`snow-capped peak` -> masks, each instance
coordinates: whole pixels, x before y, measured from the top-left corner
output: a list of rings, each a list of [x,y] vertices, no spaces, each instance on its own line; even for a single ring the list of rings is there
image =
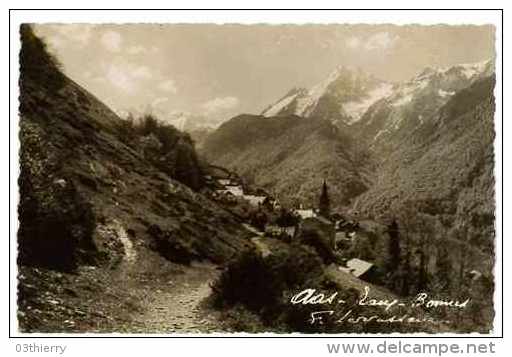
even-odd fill
[[[304,117],[309,117],[316,114],[314,112],[319,110],[319,103],[322,98],[329,98],[329,102],[334,106],[330,111],[335,118],[328,118],[336,120],[342,119],[347,123],[352,123],[358,120],[364,113],[372,103],[384,97],[389,95],[392,89],[392,84],[376,79],[372,76],[365,74],[361,70],[346,66],[338,66],[335,70],[330,73],[325,79],[307,90],[293,91],[261,113],[266,116],[273,116],[283,114],[295,114]]]

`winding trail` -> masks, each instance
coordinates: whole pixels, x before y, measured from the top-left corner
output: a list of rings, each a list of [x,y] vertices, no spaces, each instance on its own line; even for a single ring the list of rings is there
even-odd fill
[[[205,308],[204,301],[211,293],[210,285],[219,273],[214,265],[207,263],[195,263],[182,274],[178,276],[176,280],[166,286],[151,292],[144,312],[133,321],[133,325],[129,329],[134,332],[157,333],[206,333],[219,332],[219,322],[212,312]]]

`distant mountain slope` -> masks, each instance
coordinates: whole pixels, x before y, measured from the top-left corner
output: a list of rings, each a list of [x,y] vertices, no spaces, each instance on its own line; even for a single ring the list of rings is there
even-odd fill
[[[353,141],[339,129],[328,121],[316,120],[308,120],[295,116],[268,117],[253,115],[240,115],[228,121],[208,137],[201,151],[212,163],[227,167],[262,186],[274,191],[281,200],[291,204],[316,204],[323,179],[328,182],[332,199],[340,204],[348,204],[352,198],[367,190],[370,178],[365,174],[364,167],[365,161],[360,159],[365,155],[356,152]]]
[[[273,116],[293,114],[304,117],[314,117],[347,124],[353,123],[360,119],[369,106],[380,99],[390,95],[393,89],[393,84],[382,81],[361,71],[346,67],[340,66],[323,81],[308,90],[304,89],[293,89],[282,98],[261,113],[265,116]]]
[[[225,261],[245,246],[244,230],[234,217],[198,193],[165,174],[150,163],[137,148],[137,143],[124,140],[122,120],[99,100],[62,74],[55,59],[47,52],[44,43],[35,36],[29,26],[23,25],[21,29],[22,48],[20,57],[21,69],[20,92],[20,148],[19,257],[20,264],[49,266],[59,269],[72,269],[79,264],[114,262],[127,253],[126,244],[155,248],[168,258],[178,262],[185,262],[189,259],[210,259],[217,262]],[[180,144],[180,152],[174,153],[178,160],[190,157],[193,147]]]
[[[356,137],[365,142],[376,155],[382,154],[386,155],[400,144],[401,140],[408,137],[416,128],[432,118],[440,107],[448,102],[455,93],[469,86],[480,79],[492,75],[495,68],[491,60],[478,63],[457,65],[452,67],[440,69],[428,68],[412,79],[396,86],[390,95],[372,104],[357,123],[353,124],[352,131]]]
[[[464,229],[463,239],[472,245],[488,253],[494,250],[494,212],[495,208],[494,175],[494,156],[493,147],[495,135],[493,118],[495,109],[493,91],[495,80],[492,76],[477,81],[471,86],[456,93],[432,116],[431,120],[419,124],[382,163],[381,167],[373,186],[356,200],[355,208],[364,215],[381,215],[403,210],[407,202],[415,202],[419,210],[437,218],[445,226],[446,230]]]
[[[494,73],[494,64],[492,60],[477,63],[457,65],[445,68],[427,68],[410,80],[400,83],[391,83],[383,81],[361,71],[341,66],[334,71],[323,81],[308,90],[303,88],[294,88],[283,97],[262,112],[263,116],[278,116],[294,114],[302,117],[328,120],[342,127],[348,124],[352,136],[362,141],[377,154],[381,153],[386,155],[398,145],[401,139],[408,136],[418,125],[427,120],[459,90],[466,88],[476,81]]]

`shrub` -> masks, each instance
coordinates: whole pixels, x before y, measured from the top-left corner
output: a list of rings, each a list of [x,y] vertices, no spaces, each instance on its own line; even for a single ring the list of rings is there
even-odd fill
[[[148,233],[153,237],[153,248],[164,257],[169,260],[176,263],[188,265],[195,259],[199,257],[198,253],[196,252],[191,243],[184,239],[180,239],[173,231],[163,230],[157,225],[151,225],[148,229]]]
[[[272,246],[272,254],[264,257],[254,249],[243,252],[230,263],[212,287],[213,293],[212,303],[218,308],[231,308],[237,305],[241,305],[253,312],[258,313],[264,323],[275,326],[280,323],[286,322],[286,316],[280,316],[290,308],[289,297],[292,292],[297,292],[302,287],[316,286],[318,282],[323,280],[323,264],[321,259],[312,248],[297,244],[290,245],[274,240],[268,239]]]
[[[75,269],[80,262],[93,263],[95,258],[96,248],[92,240],[92,236],[96,223],[96,219],[91,205],[75,188],[70,182],[65,188],[55,187],[50,188],[48,194],[42,201],[33,195],[32,189],[22,175],[20,186],[24,186],[23,191],[24,200],[19,205],[20,227],[18,232],[19,252],[18,260],[20,264],[49,267],[59,270],[71,271]]]

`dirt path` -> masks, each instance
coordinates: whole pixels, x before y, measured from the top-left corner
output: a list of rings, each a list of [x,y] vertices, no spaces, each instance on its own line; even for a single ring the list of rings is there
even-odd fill
[[[82,265],[77,272],[72,274],[56,272],[51,270],[24,267],[20,273],[20,279],[23,283],[22,292],[24,299],[18,316],[25,332],[57,332],[122,333],[158,333],[162,334],[185,333],[210,333],[223,331],[218,312],[208,307],[204,300],[212,293],[210,286],[221,273],[215,264],[194,262],[190,267],[171,263],[136,240],[128,236],[121,223],[115,222],[110,228],[115,230],[124,248],[124,258],[115,269]]]
[[[204,301],[211,293],[210,285],[218,275],[218,271],[214,265],[202,263],[195,263],[182,275],[178,276],[176,280],[157,290],[152,292],[143,313],[133,321],[133,332],[158,333],[204,333],[219,332],[219,323],[209,310],[204,307]]]

